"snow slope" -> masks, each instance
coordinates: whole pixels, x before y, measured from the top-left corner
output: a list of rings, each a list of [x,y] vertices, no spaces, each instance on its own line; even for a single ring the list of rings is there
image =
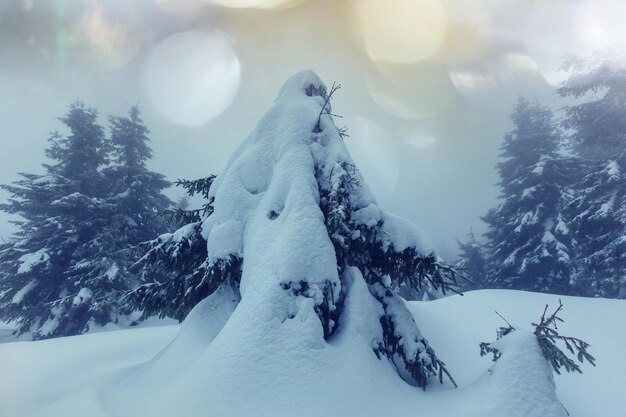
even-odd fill
[[[507,342],[524,351],[523,355],[510,354],[508,365],[503,354],[492,375],[487,369],[493,365],[489,358],[479,356],[478,342],[494,340],[495,328],[503,324],[494,309],[520,327],[537,320],[546,303],[557,305],[559,296],[503,290],[482,290],[429,302],[410,302],[409,307],[419,325],[455,377],[460,388],[431,384],[425,393],[404,383],[387,363],[383,363],[358,339],[368,333],[368,319],[367,304],[356,299],[346,305],[350,325],[329,345],[311,350],[281,342],[276,351],[263,357],[254,357],[254,367],[245,371],[252,379],[242,386],[234,386],[223,373],[218,380],[201,362],[194,360],[231,312],[225,303],[215,312],[210,299],[203,302],[183,326],[166,326],[114,331],[34,342],[0,344],[0,417],[40,417],[203,416],[274,416],[474,416],[548,416],[563,413],[558,407],[549,414],[535,405],[549,390],[541,390],[551,383],[540,368],[528,367],[528,361],[537,353],[532,338],[521,332]],[[583,375],[567,374],[555,377],[558,397],[573,417],[625,417],[623,394],[626,384],[626,357],[622,354],[626,341],[626,301],[569,297],[561,297],[564,305],[562,333],[581,337],[591,343],[591,352],[597,357],[597,367],[583,366]],[[170,344],[180,329],[182,334],[195,334],[198,338]],[[350,295],[356,298],[363,296],[367,290],[358,288]],[[203,324],[190,333],[181,328]],[[214,320],[208,320],[207,314],[214,312]],[[307,357],[295,361],[302,351]],[[153,367],[155,361],[161,361],[161,366]]]

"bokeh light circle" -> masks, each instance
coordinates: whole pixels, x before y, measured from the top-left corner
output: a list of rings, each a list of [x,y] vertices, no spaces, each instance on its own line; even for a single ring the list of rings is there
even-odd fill
[[[566,3],[544,6],[536,5],[526,23],[523,38],[525,48],[537,63],[542,74],[546,80],[552,84],[557,85],[566,78],[567,74],[559,70],[565,56],[572,55],[584,58],[606,45],[609,39],[608,28],[598,14],[600,2],[580,2],[572,4]],[[560,30],[554,30],[554,24],[558,20]]]
[[[161,115],[175,124],[187,126],[198,126],[206,123],[220,114],[232,103],[238,90],[240,81],[240,63],[229,42],[224,36],[218,33],[193,30],[175,34],[165,39],[155,46],[148,57],[145,73],[145,85],[151,102]]]
[[[87,48],[88,56],[102,69],[108,70],[120,68],[125,65],[134,58],[140,48],[142,41],[140,37],[132,34],[126,27],[106,18],[104,14],[102,5],[95,3],[88,8],[77,29],[70,37],[70,41],[76,43],[81,43]]]
[[[371,71],[366,77],[366,85],[373,100],[387,113],[396,117],[413,120],[426,119],[437,115],[453,103],[458,94],[455,87],[452,83],[446,65],[425,62],[411,65],[385,64],[378,64],[375,71]]]
[[[292,7],[296,6],[305,0],[210,0],[215,4],[225,7],[234,8],[248,8],[271,9],[278,9],[278,10]]]
[[[423,60],[438,50],[446,35],[446,23],[445,12],[437,0],[396,0],[392,2],[385,0],[354,0],[353,3],[368,54],[374,60],[401,63],[410,63]]]

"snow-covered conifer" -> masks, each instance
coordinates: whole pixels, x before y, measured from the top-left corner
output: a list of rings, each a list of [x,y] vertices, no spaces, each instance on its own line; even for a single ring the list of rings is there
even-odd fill
[[[577,269],[573,281],[578,293],[582,295],[626,298],[626,116],[626,53],[610,50],[599,52],[589,60],[569,59],[564,66],[573,73],[559,90],[560,96],[579,99],[576,103],[566,106],[566,116],[564,126],[571,134],[572,147],[579,159],[581,175],[573,186],[574,191],[567,205],[567,215],[570,220],[572,232],[577,243],[576,258]]]
[[[165,180],[163,175],[147,169],[146,162],[153,157],[152,151],[149,146],[149,131],[142,119],[138,106],[131,106],[126,117],[113,116],[109,117],[110,125],[110,139],[113,150],[113,160],[111,166],[104,170],[109,185],[112,189],[107,201],[114,206],[116,211],[113,227],[120,233],[119,240],[130,245],[134,245],[153,238],[157,234],[163,232],[169,225],[159,213],[171,206],[172,202],[161,192],[171,184]]]
[[[66,137],[53,133],[46,154],[56,163],[44,166],[46,175],[22,174],[23,179],[2,187],[13,195],[7,204],[2,205],[2,210],[19,215],[24,219],[18,222],[20,229],[11,245],[2,253],[2,266],[5,276],[1,283],[0,310],[4,320],[17,320],[20,333],[31,332],[35,338],[81,333],[93,321],[103,324],[111,320],[113,302],[105,295],[128,288],[123,283],[103,278],[115,268],[114,261],[103,256],[96,264],[83,261],[87,253],[99,249],[100,243],[107,238],[100,235],[112,208],[107,203],[106,181],[99,168],[107,162],[107,145],[103,128],[97,123],[97,110],[75,101],[61,120],[71,133]],[[72,274],[69,280],[66,274]]]
[[[589,344],[581,339],[574,337],[561,335],[558,330],[558,323],[565,321],[557,315],[564,308],[560,299],[559,305],[551,315],[547,316],[549,306],[546,305],[540,319],[539,323],[531,323],[534,328],[533,334],[544,358],[556,373],[560,375],[561,367],[568,372],[572,372],[583,373],[579,365],[560,349],[559,345],[564,345],[567,350],[582,364],[586,361],[595,366],[595,358],[588,352]],[[502,353],[497,342],[487,343],[483,342],[479,344],[481,357],[490,353],[494,362],[501,358]],[[504,327],[500,327],[497,331],[497,338],[498,340],[518,330],[507,322],[508,326]]]
[[[517,415],[568,416],[569,414],[557,398],[553,372],[560,374],[562,369],[571,372],[582,373],[581,367],[558,346],[564,346],[570,354],[574,355],[579,363],[586,361],[595,367],[595,358],[588,352],[589,344],[581,339],[560,334],[556,323],[564,321],[557,315],[562,309],[563,305],[559,299],[559,305],[551,315],[547,316],[548,306],[546,305],[539,323],[532,323],[534,332],[510,324],[507,320],[507,326],[501,327],[497,330],[497,340],[489,343],[483,342],[479,344],[481,357],[491,353],[494,364],[489,370],[489,379],[483,382],[483,387],[487,389],[486,395],[493,396],[498,404],[491,405],[503,415]]]
[[[486,272],[486,261],[484,253],[485,249],[483,245],[477,241],[473,229],[467,236],[467,240],[464,242],[457,240],[460,252],[457,259],[455,266],[458,270],[463,271],[464,275],[475,284],[478,285],[484,280]]]
[[[505,288],[565,294],[572,292],[570,286],[572,241],[564,215],[561,211],[562,203],[569,195],[568,182],[572,167],[568,159],[559,154],[560,133],[549,109],[537,103],[520,98],[512,115],[514,129],[505,136],[501,156],[505,158],[497,167],[500,175],[501,203],[497,208],[491,209],[483,219],[490,229],[486,232],[489,264],[487,277],[483,283],[485,287]]]
[[[201,195],[205,200],[200,208],[196,209],[178,207],[166,210],[163,214],[174,222],[183,226],[173,233],[165,233],[156,238],[142,243],[138,247],[142,254],[132,267],[133,271],[140,273],[148,282],[125,296],[124,302],[142,311],[145,316],[156,315],[163,317],[167,316],[183,320],[197,303],[215,291],[224,280],[214,277],[232,275],[232,279],[237,282],[240,274],[240,261],[237,257],[212,265],[207,264],[207,254],[206,241],[202,234],[202,220],[213,212],[213,197],[209,197],[209,190],[216,176],[210,176],[194,180],[177,180],[176,185],[184,188],[188,196]]]
[[[363,333],[372,355],[389,362],[408,383],[422,387],[435,375],[441,380],[447,371],[419,330],[404,302],[393,290],[400,285],[408,285],[418,290],[427,287],[444,292],[453,291],[458,287],[456,271],[442,263],[421,231],[410,223],[380,209],[347,151],[341,134],[334,124],[330,104],[330,93],[314,73],[306,70],[290,78],[281,89],[274,105],[230,159],[224,171],[211,182],[209,192],[210,209],[200,218],[173,233],[160,236],[149,248],[142,262],[179,268],[172,280],[142,286],[128,296],[130,304],[141,309],[182,318],[191,307],[210,294],[197,308],[218,303],[222,294],[241,294],[224,298],[223,304],[239,303],[221,323],[220,343],[232,346],[230,358],[213,358],[215,364],[226,362],[241,368],[255,355],[246,346],[253,346],[255,351],[270,351],[292,356],[291,350],[278,347],[281,343],[301,345],[293,361],[305,360],[309,346],[323,346],[352,326],[357,319],[344,312],[361,308],[353,304],[373,306],[363,319],[372,325]]]
[[[98,112],[80,102],[72,103],[67,114],[60,119],[69,131],[69,135],[53,134],[46,153],[55,163],[44,165],[45,175],[21,174],[23,179],[2,187],[13,195],[8,203],[0,206],[1,210],[21,216],[19,233],[0,251],[0,263],[3,275],[0,285],[0,316],[5,320],[15,320],[19,333],[28,333],[35,339],[78,334],[96,326],[118,321],[120,313],[118,302],[120,296],[140,283],[128,270],[127,250],[145,237],[160,230],[153,222],[152,213],[167,201],[159,192],[166,184],[161,177],[146,170],[143,162],[151,155],[145,143],[147,131],[138,117],[138,111],[133,109],[129,118],[112,118],[112,142],[106,139],[104,130],[98,123]],[[112,155],[116,166],[105,169]]]

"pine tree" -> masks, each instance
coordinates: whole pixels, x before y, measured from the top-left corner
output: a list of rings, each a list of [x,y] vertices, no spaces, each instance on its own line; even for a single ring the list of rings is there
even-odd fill
[[[55,132],[50,139],[50,147],[45,153],[56,163],[44,166],[46,175],[22,174],[23,179],[4,187],[13,197],[0,207],[4,211],[20,215],[24,220],[19,221],[20,233],[0,251],[0,263],[3,275],[0,285],[0,315],[3,319],[17,321],[19,334],[27,333],[36,339],[79,334],[99,325],[115,322],[128,311],[119,310],[119,296],[140,283],[127,269],[129,248],[147,235],[152,235],[160,228],[151,223],[152,213],[167,200],[157,192],[166,184],[161,177],[147,172],[143,164],[150,152],[139,144],[145,131],[137,117],[133,122],[139,138],[133,145],[131,135],[124,139],[123,119],[114,119],[112,130],[113,141],[106,140],[104,129],[98,123],[98,112],[80,102],[71,103],[68,113],[60,119],[70,132],[66,137]],[[117,165],[106,169],[112,153]],[[154,189],[142,187],[142,181]]]
[[[116,273],[137,285],[152,277],[135,277],[128,269],[136,260],[138,253],[138,245],[169,229],[173,224],[160,214],[173,204],[162,192],[170,184],[163,175],[149,170],[146,165],[147,161],[153,157],[152,151],[149,146],[149,131],[142,120],[138,106],[130,106],[127,117],[110,116],[110,139],[112,150],[112,164],[103,170],[110,188],[107,201],[114,209],[107,232],[112,234],[109,239],[116,244],[111,253],[116,257]]]
[[[446,294],[446,291],[458,292],[460,275],[452,268],[441,263],[440,259],[433,253],[426,254],[416,246],[410,245],[405,247],[392,240],[398,225],[390,226],[399,219],[387,214],[370,216],[369,207],[363,208],[358,206],[360,182],[357,178],[357,166],[345,161],[335,163],[328,177],[318,174],[321,195],[320,206],[324,214],[326,227],[335,249],[338,273],[341,277],[349,267],[356,267],[367,283],[371,294],[382,305],[384,313],[380,319],[384,337],[374,349],[378,357],[387,357],[393,362],[401,376],[409,383],[425,388],[430,377],[438,374],[441,382],[443,372],[453,381],[444,364],[437,357],[425,338],[423,338],[401,299],[394,290],[403,285],[407,285],[419,294],[426,288]],[[339,321],[340,309],[325,306],[321,309],[326,335],[330,336],[337,329],[333,326]],[[407,228],[412,226],[401,221],[401,225]]]
[[[486,269],[486,262],[484,254],[484,248],[482,244],[477,241],[472,229],[467,236],[467,241],[465,242],[457,241],[460,252],[455,267],[459,270],[463,271],[464,275],[477,285],[481,285],[481,282],[485,279]]]
[[[151,314],[159,313],[183,319],[192,308],[206,297],[208,306],[233,302],[233,297],[220,301],[220,289],[229,288],[225,293],[237,293],[238,306],[237,326],[244,327],[266,315],[276,329],[300,313],[310,318],[309,309],[317,316],[319,329],[306,334],[323,336],[322,342],[329,341],[341,333],[346,320],[354,320],[344,311],[358,308],[350,303],[365,303],[376,333],[371,335],[371,349],[379,359],[389,361],[407,383],[422,387],[434,376],[450,375],[427,341],[421,334],[404,302],[394,290],[405,284],[419,291],[427,287],[444,293],[457,290],[459,276],[454,269],[444,264],[424,242],[420,231],[410,223],[379,209],[343,144],[344,136],[334,124],[329,102],[339,85],[328,91],[313,72],[305,71],[292,77],[282,88],[275,105],[230,161],[225,171],[217,178],[209,177],[198,189],[207,190],[205,211],[174,233],[163,235],[151,243],[138,266],[147,270],[165,268],[179,270],[169,281],[144,285],[130,293],[126,299],[130,306]],[[244,308],[245,303],[256,303],[258,309]],[[315,322],[299,323],[301,331]],[[258,304],[272,293],[274,298]]]
[[[574,283],[580,295],[626,298],[626,116],[626,66],[623,53],[612,51],[598,52],[591,60],[580,60],[572,58],[566,62],[564,67],[573,73],[558,91],[562,97],[577,98],[586,100],[565,107],[566,117],[563,123],[565,128],[572,132],[570,137],[573,149],[578,157],[582,174],[573,186],[574,192],[567,205],[567,213],[577,245],[576,258],[578,267],[574,277]]]
[[[559,333],[558,322],[565,322],[558,315],[563,308],[562,300],[559,300],[559,305],[551,315],[546,316],[549,306],[546,305],[540,319],[539,323],[531,323],[534,328],[533,334],[539,346],[544,359],[549,363],[554,371],[560,375],[562,367],[567,372],[583,374],[580,366],[565,353],[561,349],[558,345],[560,342],[572,355],[576,355],[578,362],[582,363],[586,360],[593,366],[595,366],[595,358],[588,352],[589,344],[581,339],[569,336],[564,336]],[[489,343],[485,342],[479,344],[481,357],[492,353],[492,359],[495,363],[501,357],[502,353],[496,342]],[[497,331],[497,341],[518,330],[507,322],[508,326],[504,327],[500,327]]]
[[[483,219],[488,225],[489,271],[484,286],[566,294],[571,293],[570,285],[572,241],[566,221],[561,210],[562,201],[570,193],[567,187],[572,167],[567,158],[559,155],[560,133],[555,124],[551,110],[536,103],[520,98],[512,115],[514,129],[505,136],[501,156],[506,159],[498,165],[502,202],[497,208],[491,209]]]
[[[209,197],[209,190],[216,176],[210,174],[208,177],[192,180],[177,180],[176,185],[184,188],[190,197],[200,193],[206,201],[199,209],[178,208],[165,210],[163,214],[173,222],[183,224],[176,232],[163,234],[154,239],[138,245],[143,254],[131,268],[146,277],[152,277],[145,284],[126,295],[125,302],[134,308],[140,309],[145,316],[158,315],[162,317],[171,317],[182,321],[197,303],[215,291],[229,275],[235,281],[239,280],[240,259],[234,257],[226,261],[213,265],[207,264],[207,253],[206,240],[202,235],[202,221],[213,212],[213,198]],[[223,273],[224,279],[214,277]]]
[[[120,240],[132,246],[153,238],[157,234],[162,233],[170,225],[159,214],[170,207],[172,202],[161,192],[170,185],[163,175],[149,170],[146,166],[146,162],[153,157],[152,151],[149,146],[148,129],[141,118],[138,106],[131,106],[126,117],[110,117],[110,135],[114,158],[113,165],[105,170],[105,174],[113,189],[109,200],[116,208],[117,213],[114,221],[123,235]]]
[[[491,355],[493,363],[488,372],[481,380],[485,384],[480,387],[481,394],[494,399],[490,404],[490,410],[498,410],[497,415],[525,415],[560,416],[565,417],[570,415],[557,396],[554,372],[559,375],[562,371],[583,373],[580,366],[569,354],[576,357],[577,361],[582,363],[586,361],[595,367],[595,359],[589,352],[590,345],[581,339],[562,335],[558,327],[563,320],[556,315],[563,309],[559,299],[559,307],[549,316],[547,315],[548,305],[546,305],[539,323],[532,323],[533,330],[528,330],[522,327],[514,327],[501,316],[508,324],[496,330],[497,340],[489,343],[483,342],[479,344],[481,356]]]
[[[55,132],[50,139],[50,146],[46,151],[47,156],[57,163],[45,166],[46,175],[22,174],[23,179],[2,187],[13,195],[8,203],[1,206],[3,211],[20,215],[24,220],[17,222],[21,229],[15,240],[3,253],[1,263],[6,275],[1,283],[0,311],[3,319],[17,321],[20,333],[31,332],[35,338],[81,333],[92,321],[101,324],[111,321],[112,300],[105,295],[129,288],[120,282],[102,278],[114,263],[108,259],[102,259],[96,265],[82,262],[86,253],[95,250],[106,237],[100,234],[112,209],[106,201],[106,181],[99,169],[107,162],[107,145],[103,128],[97,122],[98,112],[78,101],[71,105],[67,114],[59,120],[71,131],[66,138]]]

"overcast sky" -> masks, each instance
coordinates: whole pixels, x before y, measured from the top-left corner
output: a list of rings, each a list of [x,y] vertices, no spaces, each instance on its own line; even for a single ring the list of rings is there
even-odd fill
[[[343,85],[333,104],[334,112],[344,116],[336,122],[349,128],[348,147],[382,206],[424,227],[444,256],[456,250],[455,238],[463,238],[470,229],[485,231],[479,217],[497,202],[496,171],[500,142],[510,125],[508,115],[517,96],[535,97],[557,109],[563,104],[553,92],[566,75],[557,71],[564,54],[585,56],[609,43],[625,41],[626,2],[619,0],[212,0],[0,0],[0,184],[17,180],[17,172],[40,173],[49,131],[62,128],[57,119],[77,97],[100,110],[103,124],[108,114],[123,114],[129,104],[140,104],[151,135],[155,157],[150,166],[171,179],[200,177],[220,172],[229,156],[272,103],[282,82],[293,73],[309,67],[330,85],[335,80]],[[0,212],[0,236],[8,236],[14,229]]]

